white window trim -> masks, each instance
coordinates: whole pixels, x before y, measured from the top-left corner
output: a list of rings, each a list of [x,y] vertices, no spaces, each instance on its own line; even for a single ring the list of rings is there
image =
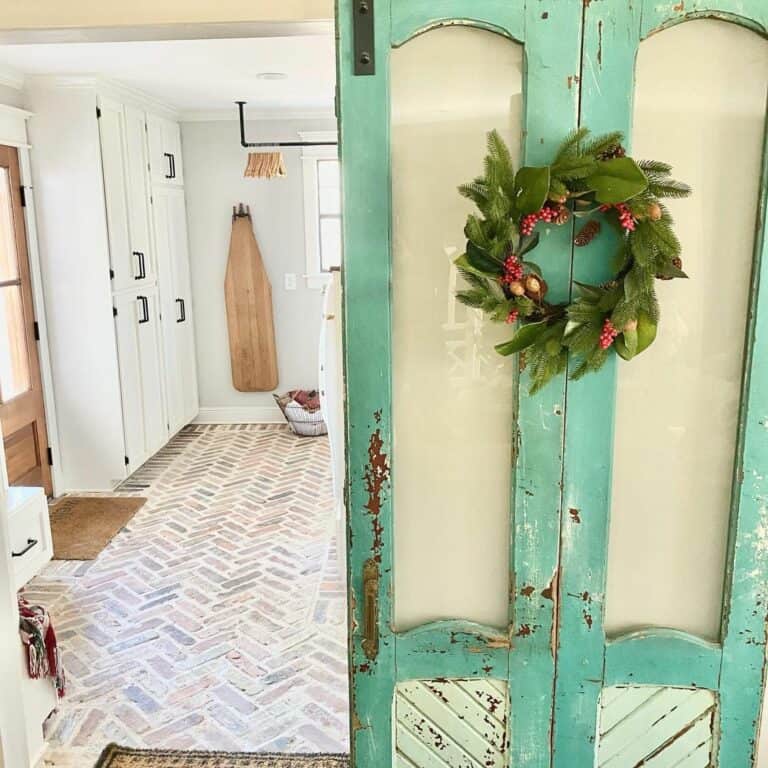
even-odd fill
[[[304,221],[307,287],[311,289],[322,289],[330,283],[331,275],[321,270],[321,262],[318,225],[319,218],[317,161],[338,159],[338,148],[331,146],[314,146],[312,147],[303,147],[301,156],[303,172],[304,208]],[[337,141],[337,131],[314,131],[310,132],[299,132],[300,140],[318,142]]]

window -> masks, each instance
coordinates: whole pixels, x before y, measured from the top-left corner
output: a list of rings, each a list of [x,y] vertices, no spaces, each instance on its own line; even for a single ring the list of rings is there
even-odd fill
[[[305,238],[307,273],[307,283],[310,288],[321,288],[328,283],[331,269],[340,267],[342,252],[340,165],[335,147],[329,146],[305,147],[302,154],[304,191]],[[337,138],[335,132],[299,133],[304,141],[333,141]]]

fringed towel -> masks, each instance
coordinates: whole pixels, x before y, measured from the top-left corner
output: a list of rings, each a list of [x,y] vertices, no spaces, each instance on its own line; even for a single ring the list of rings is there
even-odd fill
[[[48,612],[44,607],[32,605],[19,594],[18,599],[18,605],[20,617],[20,635],[27,652],[27,665],[30,678],[37,679],[48,676],[54,682],[59,697],[64,697],[66,683],[54,629]]]

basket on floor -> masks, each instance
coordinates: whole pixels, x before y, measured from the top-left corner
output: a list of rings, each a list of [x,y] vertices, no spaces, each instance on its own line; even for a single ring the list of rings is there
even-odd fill
[[[294,433],[299,436],[318,436],[327,434],[327,429],[320,408],[310,409],[295,401],[294,396],[298,391],[294,390],[282,395],[274,395],[276,402]]]

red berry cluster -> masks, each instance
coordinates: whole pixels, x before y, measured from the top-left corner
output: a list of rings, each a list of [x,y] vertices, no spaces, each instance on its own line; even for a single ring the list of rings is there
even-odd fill
[[[557,210],[548,206],[544,206],[540,211],[526,215],[522,220],[520,226],[521,233],[525,236],[531,235],[538,221],[544,221],[547,223],[551,223],[557,218],[558,212]]]
[[[519,311],[515,309],[512,309],[507,316],[506,321],[507,324],[512,324],[516,322],[519,316]]]
[[[605,318],[601,334],[599,340],[599,345],[601,349],[606,350],[612,345],[615,339],[620,333],[613,325],[610,318]]]
[[[619,215],[619,222],[622,228],[627,231],[635,231],[637,221],[626,204],[623,203],[619,203],[614,205],[603,205],[600,207],[600,211],[605,212],[615,207]]]
[[[514,282],[522,280],[523,274],[523,266],[516,254],[512,253],[507,256],[504,262],[504,275],[500,278],[500,282],[504,285],[508,285]]]

